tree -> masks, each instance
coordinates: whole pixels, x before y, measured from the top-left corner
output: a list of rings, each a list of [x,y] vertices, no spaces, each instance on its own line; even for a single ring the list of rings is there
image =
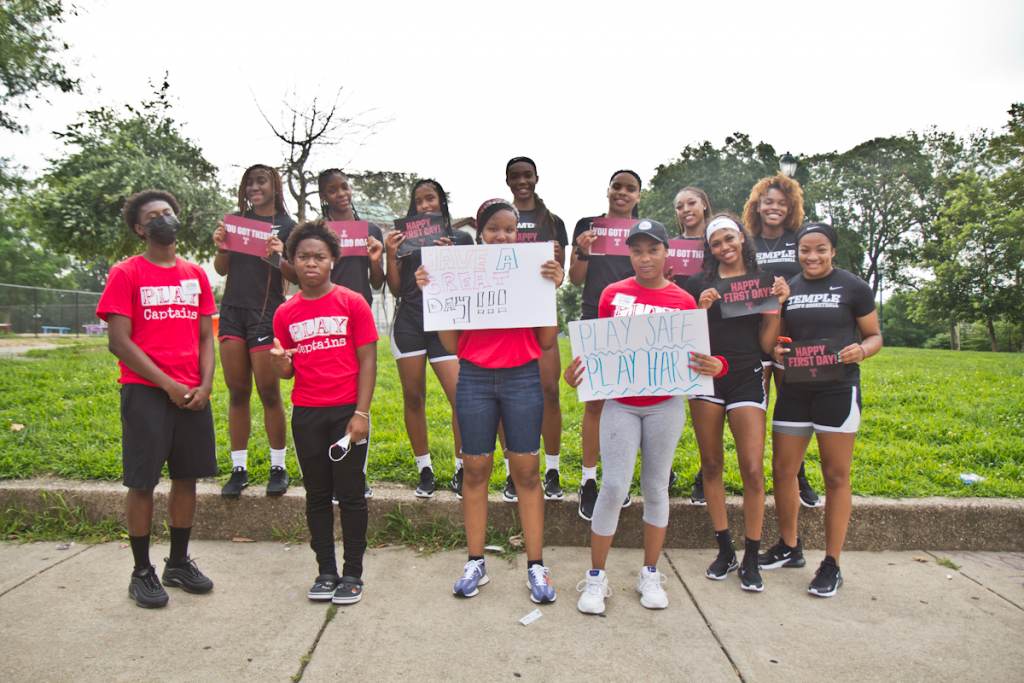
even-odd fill
[[[816,156],[807,161],[810,179],[805,186],[807,199],[813,204],[815,213],[854,240],[854,245],[840,243],[840,254],[850,247],[862,257],[851,265],[854,272],[867,280],[876,294],[883,279],[891,284],[908,284],[912,278],[906,266],[915,259],[915,239],[926,220],[926,201],[933,179],[929,160],[922,150],[922,142],[915,134],[907,137],[878,138],[861,144],[842,154],[833,153]]]
[[[762,178],[779,173],[778,156],[773,146],[763,142],[754,145],[747,134],[737,132],[726,138],[722,147],[718,149],[709,141],[687,146],[675,161],[659,166],[641,198],[640,210],[643,216],[654,218],[670,226],[676,225],[673,203],[677,191],[685,186],[695,186],[707,191],[715,210],[728,210],[740,214],[754,184]],[[806,169],[800,166],[795,178],[802,183],[806,180]]]
[[[257,103],[257,108],[274,135],[285,145],[285,159],[280,169],[284,183],[296,204],[298,221],[304,220],[309,209],[319,213],[319,202],[314,203],[311,198],[317,195],[317,175],[321,169],[311,168],[314,152],[336,147],[346,142],[361,144],[374,132],[379,122],[361,122],[358,117],[343,116],[337,106],[341,91],[340,87],[330,104],[326,105],[315,96],[307,106],[297,107],[289,103],[297,97],[289,97],[284,103],[285,113],[283,122],[275,127]]]
[[[355,198],[354,202],[357,207],[364,204],[375,205],[387,210],[394,217],[404,216],[408,208],[411,187],[419,176],[410,173],[385,171],[348,172],[349,179],[353,182]]]
[[[137,252],[141,244],[137,236],[124,226],[120,213],[125,199],[134,192],[149,188],[165,189],[174,194],[181,204],[179,247],[182,253],[200,258],[212,254],[213,246],[210,236],[218,218],[228,211],[231,205],[219,183],[215,166],[205,159],[199,146],[186,137],[173,118],[168,94],[169,86],[166,80],[155,90],[153,99],[119,110],[106,107],[85,112],[81,119],[56,135],[65,145],[65,155],[51,161],[29,201],[32,224],[51,247],[85,262],[103,261],[107,263]]]
[[[76,91],[79,85],[78,80],[69,76],[61,57],[69,46],[56,38],[53,30],[65,20],[66,10],[61,0],[7,0],[0,4],[0,129],[12,132],[23,132],[25,127],[16,119],[15,110],[30,110],[32,101],[41,97],[41,91],[52,88],[65,92]]]

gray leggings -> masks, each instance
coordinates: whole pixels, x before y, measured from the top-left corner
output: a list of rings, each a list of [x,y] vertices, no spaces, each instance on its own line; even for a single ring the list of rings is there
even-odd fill
[[[666,527],[669,519],[669,505],[668,486],[674,452],[685,425],[686,417],[685,397],[675,396],[651,406],[630,406],[611,399],[605,402],[600,421],[600,448],[603,471],[602,484],[596,503],[591,526],[592,533],[604,536],[613,535],[616,530],[622,505],[631,485],[638,449],[642,450],[641,484],[644,501],[643,522],[656,527]]]

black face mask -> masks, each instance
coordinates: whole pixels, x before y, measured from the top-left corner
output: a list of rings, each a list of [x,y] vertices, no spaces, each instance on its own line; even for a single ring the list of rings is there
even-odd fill
[[[153,219],[144,225],[148,235],[151,240],[160,245],[167,246],[175,242],[177,232],[180,227],[180,223],[176,217],[172,215],[162,215]]]

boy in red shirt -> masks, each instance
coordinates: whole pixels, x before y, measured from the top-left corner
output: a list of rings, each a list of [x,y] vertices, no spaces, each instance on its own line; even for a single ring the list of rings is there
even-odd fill
[[[331,269],[341,254],[337,238],[322,220],[304,222],[291,232],[285,251],[296,271],[301,291],[278,308],[273,319],[274,345],[269,354],[280,378],[295,378],[292,395],[292,432],[306,492],[306,517],[319,572],[307,595],[308,599],[348,605],[359,601],[363,592],[362,563],[366,545],[368,514],[365,496],[365,464],[368,448],[370,405],[375,385],[377,329],[371,310],[363,295],[331,282]],[[332,496],[336,497],[340,506],[344,554],[343,575],[338,575],[335,552]]]
[[[108,323],[109,350],[120,360],[123,482],[129,489],[126,505],[127,526],[135,564],[128,592],[140,607],[164,607],[169,599],[149,559],[154,490],[165,462],[172,482],[168,502],[171,547],[162,577],[164,585],[179,587],[191,593],[207,593],[214,586],[186,553],[196,505],[196,479],[217,474],[213,421],[209,403],[214,370],[214,355],[211,316],[216,310],[208,278],[200,267],[176,256],[179,205],[173,195],[160,190],[146,190],[129,197],[122,211],[127,227],[147,243],[144,252],[112,266],[96,315]]]

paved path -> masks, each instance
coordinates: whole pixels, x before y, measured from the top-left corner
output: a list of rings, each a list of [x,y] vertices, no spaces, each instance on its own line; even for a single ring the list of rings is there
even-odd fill
[[[540,607],[543,617],[527,627],[517,621],[533,609],[525,587],[525,557],[488,560],[492,582],[470,601],[453,599],[449,589],[465,557],[459,552],[422,556],[404,548],[379,548],[367,554],[364,602],[334,610],[304,599],[314,570],[311,551],[302,545],[197,541],[191,551],[217,585],[212,595],[194,596],[172,589],[169,607],[152,611],[137,609],[127,597],[130,550],[117,543],[59,549],[58,543],[0,544],[0,681],[245,680],[249,681],[418,680],[470,681],[577,680],[819,681],[823,680],[1024,680],[1024,553],[850,552],[842,557],[847,582],[836,598],[820,601],[803,592],[821,552],[810,552],[808,569],[767,572],[765,594],[743,594],[734,575],[720,583],[702,577],[713,550],[669,550],[660,564],[672,604],[666,611],[652,612],[640,607],[632,585],[641,557],[638,550],[614,550],[608,566],[613,589],[605,618],[581,615],[575,610],[575,585],[589,565],[586,548],[555,547],[545,550],[560,594],[556,604]],[[937,563],[946,557],[961,567],[955,571]],[[152,556],[162,558],[168,549],[158,544]]]

